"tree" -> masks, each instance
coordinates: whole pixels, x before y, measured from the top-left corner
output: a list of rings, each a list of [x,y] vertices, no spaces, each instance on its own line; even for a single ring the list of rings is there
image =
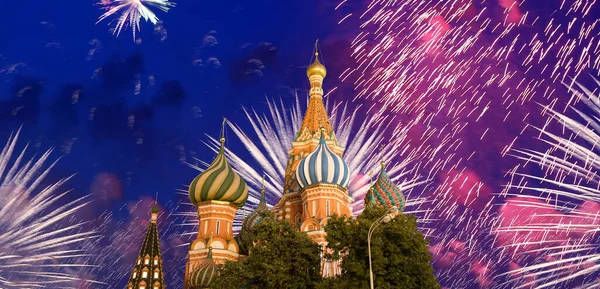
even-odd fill
[[[313,242],[305,233],[297,231],[287,221],[279,222],[275,221],[271,212],[261,212],[264,216],[259,224],[246,234],[244,242],[249,245],[249,257],[226,263],[222,268],[219,275],[212,284],[212,288],[229,289],[275,288],[280,289],[312,289],[319,285],[322,279],[320,271],[320,246]]]
[[[407,214],[400,213],[388,223],[381,225],[374,230],[371,240],[372,263],[375,287],[379,289],[397,288],[410,289],[437,289],[441,287],[437,281],[430,263],[431,259],[428,249],[428,241],[417,229],[417,223],[415,217]],[[332,216],[325,227],[329,252],[326,256],[332,260],[342,260],[342,274],[339,278],[329,281],[337,285],[330,285],[330,288],[369,288],[369,270],[367,234],[374,221],[386,213],[386,209],[370,205],[355,220],[344,216]]]

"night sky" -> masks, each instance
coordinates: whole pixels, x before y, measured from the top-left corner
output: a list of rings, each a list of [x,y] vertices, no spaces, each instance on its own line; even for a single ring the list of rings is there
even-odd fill
[[[372,105],[372,100],[355,99],[355,82],[340,80],[338,76],[357,63],[350,46],[357,34],[359,20],[355,17],[338,24],[348,13],[361,14],[366,4],[351,0],[336,11],[337,1],[179,1],[168,13],[156,12],[161,21],[157,26],[143,21],[135,42],[128,27],[118,38],[112,33],[110,21],[95,23],[102,13],[101,6],[91,1],[5,1],[0,16],[1,35],[4,40],[0,42],[0,142],[21,127],[20,146],[30,143],[28,155],[39,154],[53,147],[53,159],[61,159],[44,182],[50,183],[75,173],[64,189],[73,189],[70,199],[91,195],[92,202],[88,209],[78,213],[81,219],[102,222],[102,233],[112,240],[101,240],[99,252],[109,251],[118,230],[134,247],[119,248],[123,253],[117,260],[102,260],[120,268],[119,274],[96,270],[88,273],[91,279],[101,274],[104,282],[115,282],[107,288],[123,288],[133,260],[137,244],[143,233],[149,205],[158,190],[158,201],[167,213],[191,210],[177,205],[187,197],[180,193],[199,172],[186,165],[196,159],[210,162],[215,154],[202,142],[219,135],[223,117],[249,130],[242,107],[250,107],[261,113],[267,110],[266,98],[281,99],[292,107],[298,94],[303,100],[308,87],[305,70],[311,59],[314,41],[319,38],[324,63],[328,68],[325,90],[338,89],[328,97],[334,100],[347,102],[353,107],[363,104]],[[505,162],[500,150],[523,130],[522,116],[531,115],[528,120],[535,125],[544,124],[539,107],[534,101],[548,101],[536,98],[530,103],[512,108],[516,120],[509,124],[494,126],[484,142],[479,139],[485,126],[478,125],[460,135],[465,145],[456,153],[467,159],[473,150],[478,152],[466,163],[471,179],[486,182],[486,195],[478,204],[485,204],[487,195],[500,191],[505,183],[504,173],[515,164],[514,160]],[[163,249],[167,260],[176,260],[168,279],[169,287],[179,288],[185,260],[185,246],[174,248],[183,241],[171,236],[186,229],[169,226],[163,233]],[[549,16],[559,1],[527,1],[520,11]],[[488,126],[504,116],[503,106],[493,107],[483,120]],[[559,101],[564,105],[569,97],[564,88],[552,83]],[[234,151],[243,152],[242,145],[232,138],[228,145]],[[469,288],[488,288],[492,283],[473,282]],[[528,146],[534,137],[517,140],[516,146]],[[165,214],[163,219],[175,224],[175,217]],[[460,201],[467,197],[458,191],[454,197]],[[502,98],[503,93],[493,92],[490,97]],[[437,182],[454,172],[444,171],[446,175],[437,177]],[[477,275],[478,265],[470,265],[472,272]],[[437,235],[446,245],[451,239]],[[587,16],[600,15],[595,8]],[[435,119],[441,127],[447,120]],[[453,279],[446,271],[444,280]],[[434,256],[443,263],[444,256]],[[442,270],[449,268],[443,265],[435,268]],[[385,104],[375,104],[379,109]]]

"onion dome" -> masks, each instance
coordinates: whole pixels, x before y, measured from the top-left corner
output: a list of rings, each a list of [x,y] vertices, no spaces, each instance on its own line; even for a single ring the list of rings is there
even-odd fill
[[[198,289],[209,288],[212,283],[218,274],[217,266],[212,257],[212,247],[209,247],[208,258],[202,262],[199,267],[193,270],[189,277],[189,283],[190,289]]]
[[[381,171],[377,179],[371,188],[372,190],[372,196],[376,204],[380,206],[389,208],[392,207],[397,207],[399,211],[403,210],[406,202],[405,197],[401,190],[392,182],[388,176],[386,171],[384,161],[381,164]]]
[[[374,194],[374,190],[372,186],[368,191],[364,199],[365,204],[365,208],[368,204],[369,205],[377,204],[377,202],[375,200]]]
[[[238,233],[234,238],[238,245],[239,253],[241,255],[248,255],[248,251],[249,251],[246,243],[244,242],[247,237],[248,239],[248,233],[245,228],[242,227]]]
[[[208,201],[220,201],[229,202],[241,208],[246,202],[248,197],[248,188],[246,183],[230,166],[224,152],[224,144],[225,140],[222,136],[221,143],[219,152],[213,162],[200,174],[191,182],[189,189],[189,196],[192,203],[197,206],[200,203]]]
[[[258,207],[245,218],[244,219],[242,223],[242,227],[250,233],[253,229],[255,227],[262,221],[263,217],[260,213],[268,210],[265,194],[266,191],[264,187],[264,178],[263,180],[263,187],[261,190],[261,196],[260,201]]]
[[[310,65],[308,66],[307,71],[307,75],[309,78],[313,75],[318,75],[324,78],[326,77],[327,71],[324,65],[319,62],[318,56],[319,54],[317,50],[315,53],[315,58],[314,62]]]
[[[299,163],[296,172],[296,177],[301,189],[314,184],[330,184],[337,185],[344,188],[347,188],[350,180],[349,173],[350,175],[349,167],[343,159],[332,151],[327,145],[324,138],[325,134],[323,129],[321,129],[321,136],[319,144],[315,149],[315,150],[302,159]]]

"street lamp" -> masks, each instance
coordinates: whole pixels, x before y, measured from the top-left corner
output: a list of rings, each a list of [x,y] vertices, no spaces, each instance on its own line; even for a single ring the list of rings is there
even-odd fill
[[[371,226],[368,232],[368,254],[369,260],[370,282],[370,289],[374,289],[373,273],[372,269],[371,250],[371,240],[372,234],[374,231],[382,222],[386,224],[390,222],[392,218],[391,214],[396,213],[398,209],[394,205],[394,207],[389,208],[384,215],[377,219]]]

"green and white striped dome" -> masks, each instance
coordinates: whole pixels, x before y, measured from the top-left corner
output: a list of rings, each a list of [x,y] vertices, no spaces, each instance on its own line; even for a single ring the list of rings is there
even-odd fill
[[[189,278],[189,283],[190,289],[200,289],[209,288],[212,283],[218,274],[217,266],[212,257],[212,247],[209,247],[209,251],[207,259],[202,262],[200,266],[192,271]]]
[[[242,224],[242,228],[244,228],[248,232],[252,232],[253,229],[261,222],[263,218],[260,214],[260,212],[267,211],[268,211],[268,209],[265,194],[266,190],[263,188],[261,191],[261,196],[260,201],[258,207],[245,218],[243,219]]]
[[[195,178],[190,185],[189,190],[189,196],[192,203],[197,206],[200,203],[208,201],[220,201],[229,202],[241,208],[246,202],[248,197],[248,188],[246,182],[231,167],[228,162],[224,152],[224,138],[221,138],[221,146],[218,154],[210,166]]]

